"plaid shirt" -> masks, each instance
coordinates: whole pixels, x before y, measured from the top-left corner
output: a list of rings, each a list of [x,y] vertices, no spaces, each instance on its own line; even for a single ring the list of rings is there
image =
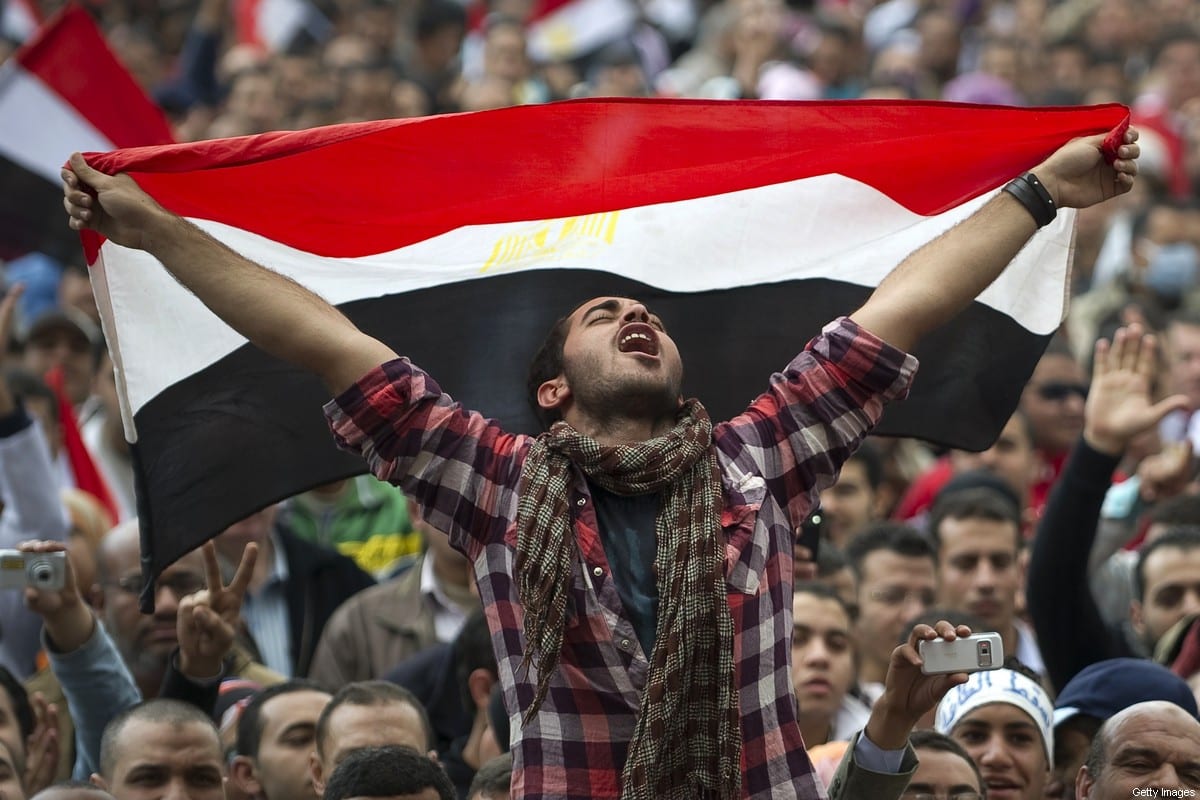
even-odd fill
[[[649,666],[630,621],[624,614],[598,532],[594,505],[581,472],[571,489],[580,558],[573,574],[572,604],[559,667],[540,712],[522,729],[520,711],[532,702],[536,672],[517,673],[524,649],[522,610],[513,577],[519,480],[531,437],[506,433],[495,422],[460,407],[426,374],[402,357],[374,369],[324,409],[340,447],[361,452],[378,478],[396,483],[417,499],[429,524],[448,533],[452,543],[472,560],[489,625],[514,736],[513,796],[533,800],[594,800],[620,797],[620,778]],[[917,361],[844,318],[828,325],[740,416],[714,427],[725,502],[721,520],[725,534],[728,602],[735,628],[735,663],[741,710],[743,798],[821,798],[826,794],[812,770],[795,716],[790,661],[793,535],[822,489],[833,482],[841,465],[878,420],[887,401],[906,394]]]

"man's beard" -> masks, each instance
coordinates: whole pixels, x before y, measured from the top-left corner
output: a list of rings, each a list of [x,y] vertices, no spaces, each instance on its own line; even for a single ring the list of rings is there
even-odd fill
[[[679,381],[667,379],[657,375],[630,373],[608,378],[594,361],[589,359],[577,365],[564,365],[564,373],[578,407],[590,417],[601,422],[619,419],[656,419],[674,415],[679,406],[680,388]]]

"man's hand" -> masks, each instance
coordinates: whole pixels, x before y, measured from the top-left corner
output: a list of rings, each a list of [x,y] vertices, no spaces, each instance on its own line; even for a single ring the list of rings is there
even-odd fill
[[[62,170],[61,174],[64,184],[64,206],[70,218],[69,225],[74,230],[92,229],[115,243],[131,248],[146,249],[148,232],[155,220],[167,216],[165,211],[127,175],[109,176],[90,167],[79,153],[71,155],[70,167]]]
[[[915,626],[907,642],[893,651],[885,681],[884,693],[874,705],[864,732],[873,744],[884,750],[897,750],[905,747],[910,733],[921,717],[936,707],[950,689],[967,681],[969,675],[962,673],[925,675],[921,670],[923,662],[918,651],[918,643],[923,640],[930,641],[939,637],[948,640],[971,635],[971,629],[965,625],[955,626],[943,619],[933,627],[922,624]]]
[[[30,697],[31,705],[36,719],[34,730],[26,740],[27,755],[23,781],[27,796],[31,797],[55,782],[60,754],[58,734],[58,711],[56,705],[47,703],[41,692],[36,692]]]
[[[1085,410],[1084,438],[1090,446],[1100,452],[1115,456],[1122,454],[1133,438],[1157,425],[1170,411],[1187,409],[1189,400],[1183,395],[1175,395],[1153,404],[1151,396],[1151,385],[1156,373],[1156,341],[1154,335],[1144,334],[1141,326],[1136,324],[1116,331],[1112,344],[1102,339],[1095,344],[1092,382]]]
[[[46,635],[54,649],[59,652],[69,653],[84,645],[91,637],[95,629],[95,620],[91,610],[80,596],[69,558],[65,562],[64,587],[59,591],[45,590],[29,587],[25,588],[25,602],[28,608],[42,616]],[[65,543],[55,541],[26,541],[18,544],[18,550],[25,553],[39,553],[66,552]]]
[[[1192,479],[1193,469],[1192,447],[1190,441],[1167,443],[1159,453],[1152,454],[1142,459],[1137,468],[1140,496],[1146,502],[1151,503],[1176,496],[1184,492]]]
[[[224,659],[233,646],[240,621],[240,610],[253,573],[257,557],[257,544],[247,544],[235,575],[228,587],[223,582],[214,543],[210,541],[203,546],[206,569],[206,589],[183,598],[180,603],[177,619],[177,633],[180,646],[179,666],[182,673],[190,678],[207,679],[220,674]]]
[[[1073,140],[1062,147],[1032,171],[1048,190],[1057,207],[1086,208],[1128,191],[1132,187],[1138,168],[1136,160],[1140,154],[1137,131],[1131,128],[1125,133],[1124,144],[1118,147],[1116,159],[1111,166],[1105,160],[1101,149],[1105,136],[1100,135]]]

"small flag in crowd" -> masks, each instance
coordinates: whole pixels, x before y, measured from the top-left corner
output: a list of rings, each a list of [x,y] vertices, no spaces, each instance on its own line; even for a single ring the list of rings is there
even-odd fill
[[[868,101],[829,103],[584,100],[410,120],[376,122],[89,156],[90,164],[110,174],[127,171],[156,199],[248,257],[296,279],[341,308],[357,324],[430,372],[453,397],[519,431],[536,430],[522,387],[528,361],[554,320],[588,297],[610,293],[643,299],[665,319],[687,365],[685,391],[703,400],[716,420],[739,413],[828,320],[853,311],[905,256],[968,216],[1013,176],[1035,165],[1071,138],[1110,130],[1127,118],[1126,108],[1030,109]],[[134,455],[144,552],[153,571],[267,502],[365,470],[362,460],[337,450],[319,409],[328,396],[316,378],[267,357],[220,321],[147,255],[86,238]],[[910,398],[888,409],[881,430],[979,450],[991,443],[1015,407],[1022,385],[1064,315],[1074,215],[1066,210],[1027,245],[1001,279],[916,352],[923,364]]]
[[[275,52],[285,51],[299,37],[305,35],[314,41],[322,41],[334,32],[332,24],[309,0],[235,0],[234,15],[237,40],[242,43],[254,44]]]
[[[0,186],[0,258],[10,259],[31,251],[41,251],[62,260],[78,257],[78,237],[62,225],[61,169],[67,155],[76,150],[109,150],[120,147],[165,144],[174,140],[165,118],[108,47],[96,25],[84,9],[71,3],[39,30],[36,36],[0,67]]]

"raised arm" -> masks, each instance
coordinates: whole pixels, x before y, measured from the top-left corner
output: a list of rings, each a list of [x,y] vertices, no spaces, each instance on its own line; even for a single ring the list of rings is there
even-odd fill
[[[339,393],[372,368],[397,356],[389,347],[358,330],[342,313],[317,295],[288,278],[237,254],[187,221],[161,207],[127,175],[109,176],[89,167],[78,152],[63,171],[64,202],[73,230],[91,229],[117,244],[145,251],[159,260],[168,271],[219,317],[265,352],[317,374],[333,393]]]
[[[1001,192],[974,215],[909,256],[883,280],[864,306],[850,316],[859,324],[899,349],[911,350],[923,335],[953,318],[998,277],[1038,228],[1032,213],[1008,192]],[[1056,207],[1082,208],[1097,204],[1130,189],[1137,171],[1137,133],[1130,128],[1112,166],[1106,163],[1101,150],[1103,135],[1071,141],[1033,170]],[[1036,204],[1036,193],[1029,197]]]

